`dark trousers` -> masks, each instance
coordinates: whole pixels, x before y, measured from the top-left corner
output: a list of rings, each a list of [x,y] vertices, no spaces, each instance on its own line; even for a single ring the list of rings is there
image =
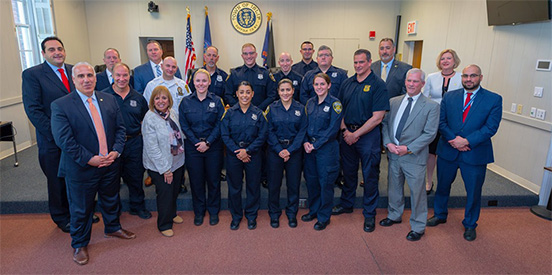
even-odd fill
[[[184,171],[184,165],[173,172],[173,180],[171,184],[165,183],[164,175],[148,169],[148,174],[151,178],[153,183],[156,187],[156,200],[158,215],[157,226],[160,232],[161,231],[172,229],[173,223],[173,218],[176,217],[177,207],[177,198],[179,193],[180,181],[177,179],[181,179]]]
[[[121,176],[128,187],[129,191],[129,195],[130,209],[136,211],[141,210],[145,210],[145,202],[144,200],[145,196],[143,188],[143,176],[145,170],[142,163],[143,140],[141,134],[139,136],[126,140],[124,150],[120,158],[121,160]]]
[[[98,203],[105,227],[103,232],[111,233],[121,229],[119,218],[120,205],[119,190],[119,161],[118,159],[108,167],[98,168],[94,177],[85,179],[79,178],[66,178],[67,192],[71,216],[71,228],[70,232],[72,240],[71,245],[74,248],[84,247],[88,245],[90,240],[92,225],[92,219],[94,212],[96,193],[98,196]]]
[[[380,170],[381,153],[380,144],[380,138],[379,127],[376,127],[370,132],[360,137],[357,142],[350,146],[344,141],[340,142],[341,161],[344,178],[344,184],[341,195],[340,205],[345,208],[353,208],[356,196],[356,191],[358,183],[358,174],[359,160],[361,164],[364,183],[363,204],[363,215],[366,217],[375,217],[379,194],[378,185]]]
[[[258,152],[251,154],[251,161],[247,163],[244,163],[236,157],[235,153],[227,150],[226,155],[226,164],[228,189],[229,207],[233,220],[241,220],[244,215],[244,210],[242,204],[242,198],[243,174],[245,170],[246,190],[245,217],[249,220],[253,220],[257,218],[257,213],[260,206],[260,188],[261,166],[261,153]]]
[[[446,160],[438,156],[437,163],[437,173],[438,183],[434,200],[434,215],[441,219],[446,219],[448,214],[448,207],[447,207],[451,186],[456,177],[459,168],[466,190],[466,203],[464,220],[462,222],[465,228],[476,228],[480,213],[481,205],[481,201],[482,187],[485,180],[486,170],[486,165],[471,165],[459,160],[451,161]]]
[[[332,140],[322,146],[322,147],[305,154],[305,160],[304,173],[307,183],[309,214],[313,215],[317,215],[318,221],[322,222],[326,222],[330,219],[334,193],[334,183],[337,178],[339,170],[339,146],[337,140]]]
[[[38,155],[40,167],[47,179],[48,203],[50,214],[53,221],[60,227],[65,227],[70,221],[70,213],[65,180],[58,176],[59,165],[60,161],[61,151],[57,146],[54,141],[49,141],[37,131]]]
[[[207,209],[210,215],[216,215],[220,212],[221,198],[220,176],[223,160],[223,156],[222,145],[220,141],[214,143],[209,150],[201,154],[192,143],[185,139],[186,168],[188,172],[192,197],[193,207],[195,216],[204,216]]]
[[[267,164],[268,186],[269,194],[268,211],[271,219],[277,219],[281,216],[280,199],[280,192],[284,171],[286,175],[287,199],[286,214],[289,218],[295,218],[298,212],[299,190],[301,180],[302,156],[302,147],[298,151],[291,154],[289,160],[286,162],[272,150],[268,149]]]

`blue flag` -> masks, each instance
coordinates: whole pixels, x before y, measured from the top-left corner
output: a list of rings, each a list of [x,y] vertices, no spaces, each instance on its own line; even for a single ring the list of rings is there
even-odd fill
[[[208,15],[208,10],[206,6],[205,8],[205,23],[204,42],[204,52],[208,47],[212,45],[211,35],[210,31],[210,27]]]
[[[273,32],[272,27],[272,23],[271,18],[272,14],[268,13],[267,27],[265,37],[263,48],[262,52],[263,66],[268,69],[274,67],[276,67],[276,63],[274,49]]]

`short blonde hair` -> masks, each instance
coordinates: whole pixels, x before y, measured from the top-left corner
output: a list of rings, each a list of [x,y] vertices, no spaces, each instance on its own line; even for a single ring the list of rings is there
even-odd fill
[[[441,51],[437,58],[436,63],[437,68],[440,70],[442,70],[440,63],[440,60],[443,54],[444,55],[446,53],[450,53],[453,57],[455,63],[453,68],[455,69],[459,66],[461,61],[456,52],[452,49],[446,49],[442,51]]]
[[[169,101],[169,105],[168,107],[169,109],[172,108],[173,104],[173,100],[171,95],[167,87],[163,86],[157,86],[152,92],[151,96],[149,100],[149,109],[152,111],[156,110],[155,109],[154,103],[155,99],[158,95],[164,94],[168,97]]]
[[[205,74],[209,80],[210,81],[211,81],[211,77],[209,72],[207,70],[200,68],[202,69],[199,69],[195,72],[193,76],[193,80],[195,80],[197,74],[200,73]]]

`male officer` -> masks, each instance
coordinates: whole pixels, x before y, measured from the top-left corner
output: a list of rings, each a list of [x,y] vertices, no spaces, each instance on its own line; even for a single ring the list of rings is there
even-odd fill
[[[237,103],[236,92],[240,83],[243,81],[247,81],[252,84],[254,93],[252,104],[262,110],[265,110],[267,106],[277,98],[276,84],[273,76],[268,70],[256,64],[257,53],[254,45],[250,43],[245,43],[242,47],[242,58],[245,64],[231,70],[230,74],[227,80],[225,91],[225,103],[231,106]]]
[[[370,69],[371,61],[371,53],[364,49],[359,49],[354,54],[354,67],[356,74],[344,81],[339,95],[342,99],[344,113],[341,128],[343,139],[340,144],[341,162],[344,179],[340,203],[332,209],[332,215],[339,215],[343,213],[352,213],[355,199],[358,180],[358,173],[359,159],[361,162],[364,182],[363,209],[363,214],[365,218],[364,231],[371,232],[375,229],[375,217],[379,194],[378,190],[379,170],[381,157],[380,150],[380,129],[379,125],[389,107],[389,100],[384,82],[373,74]]]
[[[371,70],[378,76],[386,82],[387,90],[389,94],[389,98],[405,94],[405,80],[407,71],[411,69],[413,66],[403,62],[395,60],[396,48],[394,42],[391,38],[384,38],[380,41],[379,48],[379,52],[380,60],[372,63]]]
[[[347,78],[347,73],[345,70],[332,66],[333,56],[332,49],[325,45],[319,47],[317,55],[318,67],[310,71],[305,74],[301,86],[300,102],[305,105],[309,98],[315,96],[313,85],[313,80],[316,75],[321,72],[326,74],[330,76],[331,82],[330,94],[335,97],[339,97],[339,90],[341,85]]]
[[[428,146],[436,136],[439,120],[439,104],[420,94],[425,83],[425,74],[422,70],[415,68],[408,71],[405,85],[408,94],[390,99],[390,111],[383,120],[383,141],[389,153],[388,182],[388,192],[389,200],[387,217],[379,222],[381,226],[390,226],[396,223],[401,223],[401,219],[404,209],[404,185],[405,179],[410,189],[412,213],[410,219],[411,230],[406,237],[408,241],[419,241],[424,234],[427,216],[427,196],[425,192],[425,175],[428,152]]]
[[[130,214],[138,216],[143,219],[147,219],[151,218],[151,213],[146,209],[144,200],[145,196],[142,185],[144,172],[145,172],[142,162],[142,156],[143,142],[141,132],[141,124],[144,117],[148,110],[148,103],[143,96],[130,87],[130,68],[125,63],[117,63],[112,67],[114,83],[103,91],[114,96],[121,111],[126,131],[125,146],[120,158],[121,162],[120,169],[122,178],[127,185],[129,190]]]
[[[280,67],[280,71],[274,74],[275,82],[278,83],[283,79],[291,79],[294,90],[294,94],[293,96],[294,100],[299,101],[299,97],[300,93],[301,83],[303,76],[292,70],[292,65],[291,67],[293,61],[290,54],[286,52],[284,52],[279,55],[278,63]]]
[[[150,40],[147,44],[146,49],[149,61],[139,66],[134,69],[134,89],[138,91],[139,93],[143,93],[146,86],[151,80],[162,75],[163,51],[160,43],[154,40]],[[182,77],[179,69],[177,67],[175,75],[176,77],[181,79]]]
[[[308,41],[304,41],[301,45],[300,54],[301,52],[302,60],[292,66],[292,70],[301,75],[304,76],[308,71],[316,69],[318,67],[318,63],[313,60],[314,48],[314,46],[312,42]]]
[[[204,57],[205,64],[202,68],[207,70],[210,73],[211,83],[208,88],[209,92],[213,93],[222,98],[224,98],[224,91],[228,74],[223,70],[217,67],[217,63],[219,59],[218,49],[214,46],[210,46],[205,50]],[[193,82],[193,76],[198,69],[194,69],[192,73],[190,74],[188,82],[189,87],[192,93],[196,91],[195,86]]]
[[[80,265],[88,263],[89,258],[87,248],[90,240],[95,196],[97,195],[104,222],[105,237],[114,237],[124,239],[133,239],[137,235],[120,227],[119,216],[120,205],[119,194],[119,156],[123,152],[125,135],[125,128],[120,110],[114,97],[102,92],[94,91],[96,79],[94,70],[90,64],[82,62],[76,64],[72,70],[72,75],[75,86],[75,92],[58,99],[51,104],[52,112],[51,126],[54,139],[62,152],[61,157],[59,175],[65,177],[71,218],[71,245],[74,249],[73,260]]]
[[[480,213],[482,188],[485,178],[487,164],[494,162],[491,138],[497,132],[502,114],[502,97],[481,87],[480,83],[483,77],[480,67],[476,65],[468,65],[461,73],[463,89],[447,92],[441,102],[439,130],[441,134],[437,150],[438,155],[437,168],[438,186],[435,194],[434,207],[434,216],[427,220],[427,226],[435,226],[442,223],[446,223],[448,211],[447,206],[451,185],[456,178],[457,170],[460,169],[467,195],[464,220],[462,222],[465,228],[464,237],[467,241],[475,241],[477,222]]]

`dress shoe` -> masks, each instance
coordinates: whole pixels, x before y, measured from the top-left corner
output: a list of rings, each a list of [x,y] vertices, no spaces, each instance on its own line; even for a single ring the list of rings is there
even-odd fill
[[[366,232],[373,232],[375,229],[375,217],[370,217],[372,218],[365,218],[363,229]]]
[[[93,216],[93,223],[98,223],[100,220],[99,215],[98,217],[95,213]]]
[[[64,225],[58,225],[58,229],[59,227],[62,231],[62,232],[66,233],[70,233],[70,223],[68,223]]]
[[[168,229],[166,230],[160,231],[161,234],[166,237],[170,237],[174,236],[174,231],[172,229]]]
[[[426,225],[432,227],[437,226],[437,225],[446,223],[447,220],[445,219],[441,219],[435,216],[433,216],[427,220]]]
[[[310,213],[306,213],[308,214],[305,214],[301,216],[301,220],[305,222],[309,222],[315,219],[316,217],[316,215],[311,215]]]
[[[117,231],[110,233],[106,233],[105,236],[106,238],[115,237],[113,238],[128,239],[132,239],[136,238],[136,235],[134,233],[127,230],[121,228]]]
[[[364,181],[361,181],[359,185],[360,185],[360,187],[364,188]]]
[[[411,231],[407,234],[406,238],[407,240],[412,241],[417,241],[421,239],[421,238],[424,234],[424,232],[420,233],[413,231]]]
[[[466,228],[464,233],[463,236],[467,241],[474,241],[476,238],[476,229],[474,228]]]
[[[145,188],[146,187],[148,187],[152,185],[153,184],[151,179],[152,178],[148,176],[144,181]]]
[[[332,215],[339,215],[345,213],[351,213],[353,212],[353,208],[345,208],[340,205],[338,205],[332,208]]]
[[[188,192],[188,190],[185,184],[181,184],[181,186],[179,192],[179,193],[183,194]]]
[[[184,222],[183,218],[177,215],[177,217],[176,215],[173,219],[173,223],[180,224],[182,224]]]
[[[219,218],[218,214],[214,214],[216,215],[210,215],[209,225],[210,224],[212,226],[217,225],[219,222]]]
[[[268,184],[267,180],[262,180],[261,183],[262,187],[268,189]]]
[[[89,259],[88,251],[86,246],[78,248],[74,248],[73,259],[77,264],[81,265],[84,265],[88,263]]]
[[[151,213],[147,210],[146,209],[136,210],[132,210],[132,208],[129,212],[130,215],[135,215],[143,219],[148,219],[152,217]]]
[[[226,175],[225,174],[221,172],[220,177],[220,181],[226,181]]]
[[[203,224],[204,220],[204,216],[195,216],[194,219],[194,225],[199,226],[201,226]]]
[[[250,230],[254,230],[257,226],[257,224],[256,219],[251,219],[253,220],[248,220],[248,229]]]
[[[238,230],[240,225],[240,220],[232,220],[231,224],[230,225],[230,229],[233,230]]]
[[[392,224],[397,224],[403,222],[401,221],[395,221],[388,218],[386,218],[382,220],[378,223],[382,226],[387,227],[394,225]]]
[[[426,190],[426,194],[429,195],[432,193],[434,185],[433,181],[431,184],[431,188],[428,190],[427,188]]]
[[[289,218],[289,220],[288,224],[290,228],[294,228],[297,227],[298,223],[297,224],[297,220],[294,216],[293,218]]]
[[[319,222],[321,221],[316,222],[314,226],[314,229],[318,231],[324,230],[327,226],[328,225],[330,224],[330,220],[329,220],[325,222]]]
[[[340,174],[334,183],[335,186],[341,189],[342,189],[344,184],[344,180],[342,174],[341,176]]]
[[[279,219],[277,218],[272,218],[270,221],[270,226],[273,228],[278,228],[279,226]]]

